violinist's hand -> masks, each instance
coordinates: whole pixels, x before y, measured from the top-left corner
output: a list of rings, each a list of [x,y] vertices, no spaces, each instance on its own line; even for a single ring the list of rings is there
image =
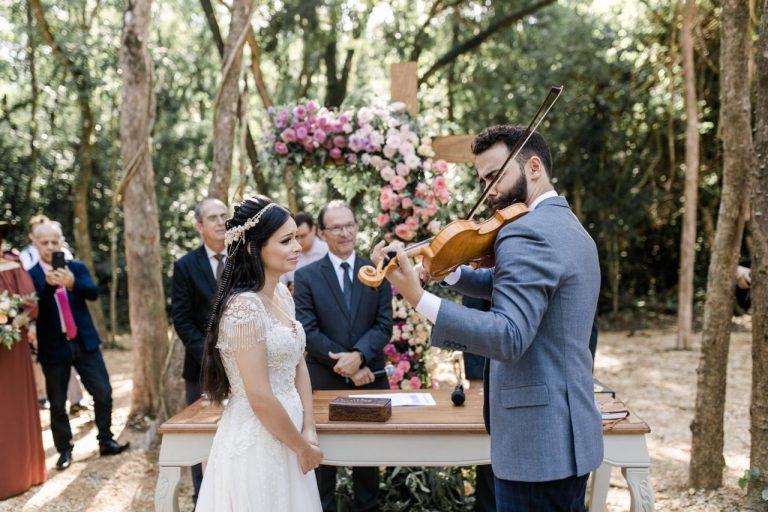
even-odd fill
[[[371,261],[376,268],[379,265],[386,255],[386,251],[384,249],[387,242],[385,240],[381,240],[374,248],[370,256]]]
[[[381,249],[383,255],[391,251],[396,251],[398,260],[398,267],[387,274],[387,278],[391,284],[403,297],[410,305],[415,307],[421,298],[423,291],[420,277],[416,269],[412,264],[405,252],[402,243],[396,242],[391,245]]]

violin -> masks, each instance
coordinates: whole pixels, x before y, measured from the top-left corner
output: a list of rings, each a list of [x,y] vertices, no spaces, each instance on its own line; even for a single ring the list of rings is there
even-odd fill
[[[496,176],[487,186],[479,199],[465,219],[454,220],[433,237],[405,248],[406,255],[410,257],[422,256],[422,267],[434,278],[441,279],[461,265],[469,265],[474,268],[493,265],[495,239],[503,227],[528,213],[527,205],[519,202],[495,211],[489,219],[479,223],[473,220],[474,215],[493,189],[504,176],[509,161],[517,157],[562,92],[563,86],[551,88],[548,95],[531,120],[523,135],[511,150]],[[361,267],[358,273],[359,281],[370,287],[378,287],[383,281],[388,273],[398,267],[398,260],[395,252],[391,252],[375,267],[369,265]]]

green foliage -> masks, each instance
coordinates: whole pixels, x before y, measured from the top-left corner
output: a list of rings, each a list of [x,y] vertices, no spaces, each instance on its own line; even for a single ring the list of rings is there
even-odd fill
[[[684,130],[680,63],[674,62],[676,29],[669,3],[658,0],[631,3],[564,0],[527,15],[444,66],[420,86],[420,112],[453,133],[474,133],[495,123],[525,124],[551,84],[565,85],[565,93],[540,129],[552,146],[557,185],[598,244],[603,276],[600,310],[636,308],[638,303],[661,311],[675,308],[684,170]],[[42,1],[42,7],[58,44],[74,63],[78,73],[68,71],[41,38],[37,25],[28,18],[26,2],[5,2],[0,8],[0,207],[15,226],[9,241],[18,248],[27,244],[25,223],[32,214],[45,213],[60,222],[72,242],[72,189],[81,167],[81,114],[78,99],[87,96],[93,115],[94,166],[88,203],[96,278],[105,295],[112,271],[119,275],[120,323],[126,325],[127,311],[121,226],[118,214],[118,266],[110,269],[109,246],[113,159],[121,176],[119,129],[120,79],[118,60],[124,4],[115,0]],[[417,57],[421,76],[440,58],[505,15],[532,5],[535,1],[467,0],[460,2],[429,0],[290,0],[280,3],[258,0],[253,19],[266,87],[274,103],[291,103],[302,97],[360,106],[369,98],[388,95],[391,63]],[[175,259],[199,243],[190,210],[206,195],[212,157],[212,108],[222,65],[200,4],[170,0],[154,3],[150,47],[156,103],[153,148],[166,285]],[[696,51],[697,89],[701,110],[700,222],[695,275],[698,299],[703,299],[709,250],[720,196],[721,145],[716,135],[719,112],[719,7],[715,1],[700,1]],[[299,174],[302,207],[314,214],[341,187],[350,194],[362,187],[339,170],[325,176]],[[450,205],[453,215],[464,215],[480,192],[470,166],[453,168],[447,177],[456,201]],[[258,140],[265,111],[255,90],[247,56],[244,83],[248,84],[248,110],[253,138]],[[354,202],[362,222],[375,226],[373,201],[363,190]],[[279,173],[267,172],[267,193],[281,201],[287,196]],[[225,39],[230,15],[224,4],[212,2]],[[376,235],[373,229],[361,240],[364,251]],[[343,63],[350,62],[346,83]],[[246,190],[254,190],[250,176]]]
[[[380,477],[378,501],[381,512],[456,512],[473,510],[474,498],[466,496],[464,492],[466,480],[470,485],[474,482],[475,475],[474,468],[450,468],[428,467],[420,468],[388,467],[380,472]],[[350,468],[339,468],[337,480],[337,503],[339,512],[348,512],[351,508],[353,496],[353,488]]]

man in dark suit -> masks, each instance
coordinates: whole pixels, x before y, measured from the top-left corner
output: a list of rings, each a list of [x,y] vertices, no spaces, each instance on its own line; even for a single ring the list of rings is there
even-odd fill
[[[216,291],[216,283],[224,268],[226,256],[224,238],[226,231],[225,222],[229,215],[226,205],[218,199],[204,199],[194,210],[196,223],[195,228],[201,236],[202,242],[201,246],[185,255],[175,263],[173,272],[171,314],[175,329],[185,348],[183,375],[185,382],[186,404],[191,404],[201,397],[201,366],[211,305]],[[192,471],[194,490],[193,500],[196,501],[202,479],[202,465],[194,465]]]
[[[84,263],[74,260],[67,261],[64,268],[53,269],[53,253],[61,251],[62,233],[58,223],[41,223],[35,230],[35,244],[41,259],[28,271],[34,282],[39,302],[39,314],[37,322],[38,360],[42,365],[50,407],[51,428],[55,446],[60,455],[56,464],[57,469],[62,470],[70,467],[72,459],[72,435],[66,410],[67,391],[71,368],[75,367],[87,391],[93,396],[94,402],[95,421],[98,431],[99,450],[101,455],[112,455],[122,453],[130,444],[117,444],[111,431],[112,391],[106,366],[99,348],[101,342],[87,307],[86,300],[96,300],[98,291]]]
[[[392,294],[390,286],[386,283],[376,289],[365,286],[356,278],[359,268],[371,262],[355,253],[357,226],[352,209],[345,202],[333,201],[320,210],[318,218],[320,237],[328,244],[329,252],[324,258],[298,270],[295,275],[295,292],[296,314],[306,333],[307,343],[307,362],[313,389],[388,389],[388,380],[382,371],[385,363],[384,346],[389,342],[392,332]],[[354,501],[352,511],[368,511],[377,509],[378,467],[364,468],[353,468]],[[320,466],[316,473],[324,511],[336,511],[336,466]]]

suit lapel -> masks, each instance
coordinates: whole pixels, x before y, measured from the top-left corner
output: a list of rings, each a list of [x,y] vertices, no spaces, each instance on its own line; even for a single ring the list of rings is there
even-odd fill
[[[216,283],[210,263],[209,264],[207,253],[204,246],[202,244],[198,249],[196,255],[196,260],[198,265],[198,269],[211,294],[214,295],[216,291]]]
[[[349,313],[339,283],[336,272],[330,259],[326,254],[322,261],[322,274],[326,281],[328,286],[337,302],[340,310],[349,318]],[[354,293],[354,285],[353,287],[353,295]],[[354,294],[353,296],[353,302],[354,300]]]

